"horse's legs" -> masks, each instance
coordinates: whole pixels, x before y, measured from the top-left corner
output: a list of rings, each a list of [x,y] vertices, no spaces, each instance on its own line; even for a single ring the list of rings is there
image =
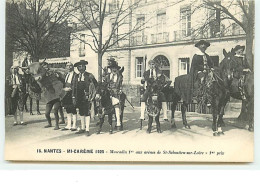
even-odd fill
[[[55,120],[56,124],[54,130],[58,130],[59,128],[59,116],[58,111],[59,111],[61,106],[60,101],[59,101],[55,103],[54,106],[54,112]]]
[[[227,100],[225,100],[219,105],[219,109],[218,124],[221,126],[219,127],[224,127],[225,125],[224,121],[223,120],[224,110],[227,103]]]
[[[218,107],[218,103],[216,99],[217,98],[213,98],[212,103],[212,110],[213,122],[212,124],[213,136],[219,136],[218,132],[218,128],[219,124],[217,123],[218,111],[219,113]]]
[[[65,124],[65,120],[62,106],[60,105],[58,110],[60,114],[61,118],[61,123],[59,124]],[[59,102],[59,104],[60,104],[60,103]]]
[[[97,134],[100,134],[102,127],[102,126],[104,122],[104,116],[100,118],[99,119],[99,127],[97,131]]]
[[[33,105],[32,99],[29,95],[30,105],[30,115],[33,115],[32,108],[32,103]]]
[[[182,114],[183,124],[185,127],[185,128],[190,129],[190,127],[187,122],[186,115],[187,107],[187,103],[185,102],[183,102],[181,106],[181,110]]]
[[[124,102],[123,102],[120,107],[121,107],[120,116],[120,124],[121,122],[120,129],[122,132],[123,128],[123,120],[124,106]]]
[[[28,112],[27,103],[26,103],[29,96],[29,94],[27,93],[25,94],[24,103],[24,107],[26,112]]]
[[[177,102],[172,102],[171,105],[171,128],[176,128],[175,117],[174,119],[175,114],[174,116],[176,110]]]
[[[48,125],[45,126],[45,128],[51,127],[52,126],[51,122],[51,118],[50,115],[53,105],[52,103],[47,103],[46,105],[45,112],[45,116],[48,122]]]
[[[40,115],[41,115],[39,108],[39,100],[36,100],[36,106],[37,114]]]
[[[159,118],[160,112],[159,115],[158,114],[155,118],[157,130],[158,133],[162,133],[160,126],[160,123]]]
[[[112,122],[113,113],[109,113],[108,116],[108,121],[110,126],[110,130],[109,131],[111,135],[113,133],[113,129]]]
[[[148,122],[148,126],[147,133],[149,133],[150,135],[152,127],[153,117],[151,116],[147,116],[149,117]]]

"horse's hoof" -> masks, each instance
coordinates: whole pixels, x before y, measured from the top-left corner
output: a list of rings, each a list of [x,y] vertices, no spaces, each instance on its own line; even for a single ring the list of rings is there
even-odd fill
[[[163,120],[166,122],[170,122],[169,121],[167,118]]]
[[[48,128],[53,126],[51,125],[48,125],[44,126],[44,128]]]
[[[219,133],[215,132],[214,131],[213,136],[220,136]]]
[[[151,130],[148,129],[146,132],[149,134],[151,133]]]
[[[123,131],[123,126],[120,126],[120,131]]]
[[[158,133],[162,133],[162,131],[161,130],[157,130]]]
[[[250,128],[249,126],[248,131],[253,132],[254,130],[251,126]]]
[[[71,131],[76,131],[78,129],[75,128],[71,128]]]
[[[34,115],[33,112],[30,112],[30,115]]]
[[[175,124],[170,126],[172,127],[170,128],[176,129],[177,128]]]
[[[59,127],[56,126],[54,129],[55,130],[59,130]]]
[[[218,131],[218,135],[225,135],[223,131],[219,132]]]
[[[186,130],[187,129],[191,129],[189,125],[185,125]]]
[[[118,132],[119,131],[121,130],[120,126],[115,126],[115,128]]]
[[[37,115],[41,115],[40,111],[37,111]]]
[[[140,127],[140,130],[142,130],[142,127]]]
[[[22,121],[21,125],[26,126],[28,124],[23,122]]]
[[[110,129],[109,134],[113,134],[113,130],[111,130]]]
[[[88,131],[86,131],[86,135],[87,137],[90,136],[90,132]]]

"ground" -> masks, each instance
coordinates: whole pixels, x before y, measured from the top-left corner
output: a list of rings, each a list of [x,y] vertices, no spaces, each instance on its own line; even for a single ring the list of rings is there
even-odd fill
[[[32,150],[28,150],[32,148],[34,153],[37,148],[62,148],[63,152],[67,152],[64,150],[70,148],[82,149],[80,148],[97,149],[105,149],[105,152],[111,153],[111,150],[119,151],[131,149],[135,152],[140,151],[154,151],[160,150],[161,152],[170,153],[174,151],[192,151],[193,153],[198,150],[206,153],[211,151],[218,152],[224,151],[227,157],[219,158],[221,162],[231,159],[231,161],[248,161],[253,160],[253,145],[254,133],[247,130],[247,125],[243,123],[238,123],[236,120],[240,110],[240,103],[228,104],[224,119],[226,125],[223,129],[225,135],[217,137],[213,137],[211,128],[212,120],[212,116],[208,114],[187,113],[187,120],[191,127],[191,129],[184,128],[182,123],[180,111],[177,111],[175,117],[177,129],[171,129],[171,123],[161,120],[161,124],[162,134],[156,132],[155,122],[151,134],[146,134],[147,125],[147,121],[144,121],[144,126],[141,131],[139,119],[140,115],[140,108],[133,109],[129,106],[126,107],[123,121],[124,127],[124,131],[116,131],[111,135],[109,132],[109,127],[107,121],[104,123],[101,134],[97,135],[96,132],[97,128],[96,124],[97,120],[92,119],[90,127],[90,136],[83,135],[76,135],[75,132],[69,131],[54,130],[54,127],[48,128],[43,128],[47,123],[44,114],[44,106],[41,104],[41,109],[42,115],[29,115],[29,113],[25,113],[24,120],[27,124],[26,126],[13,126],[13,118],[10,116],[6,116],[6,159],[21,159],[28,160],[25,155],[20,156],[12,151],[18,151],[31,154]],[[199,157],[194,159],[186,156],[181,157],[178,153],[177,158],[170,155],[167,159],[147,156],[147,158],[143,159],[143,157],[135,156],[128,158],[117,158],[109,156],[106,158],[91,158],[73,159],[68,156],[61,160],[141,160],[147,160],[178,161],[204,161],[213,161],[217,158],[206,158]],[[55,156],[44,156],[43,158],[38,156],[35,160],[58,160],[62,158]],[[64,128],[64,124],[59,127]],[[170,112],[168,112],[168,117],[170,116]],[[81,123],[78,119],[78,125]],[[54,126],[54,119],[52,121]]]

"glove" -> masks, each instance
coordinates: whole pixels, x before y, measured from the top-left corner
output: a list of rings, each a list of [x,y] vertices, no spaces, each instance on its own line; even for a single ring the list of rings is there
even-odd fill
[[[251,72],[251,70],[247,68],[248,69],[243,69],[243,72]]]
[[[203,72],[204,73],[208,72],[204,69]]]
[[[214,71],[214,68],[211,68],[211,71]]]

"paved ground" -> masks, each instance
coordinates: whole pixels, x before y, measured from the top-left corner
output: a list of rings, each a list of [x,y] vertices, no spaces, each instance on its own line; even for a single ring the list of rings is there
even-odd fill
[[[153,123],[153,129],[151,134],[146,134],[147,125],[147,121],[145,121],[143,130],[139,130],[140,124],[139,120],[140,114],[140,109],[136,108],[134,112],[130,107],[126,107],[124,119],[124,130],[122,131],[115,132],[111,136],[108,132],[109,128],[107,121],[105,121],[102,131],[100,135],[95,134],[97,129],[95,120],[91,120],[90,131],[91,136],[87,137],[84,135],[77,135],[73,132],[69,131],[53,130],[54,127],[50,128],[43,128],[47,123],[44,114],[40,115],[29,115],[29,113],[25,113],[24,120],[27,124],[26,126],[13,126],[13,119],[10,115],[6,117],[6,146],[13,149],[31,147],[39,144],[44,145],[48,143],[62,145],[66,142],[66,146],[75,146],[75,145],[83,142],[90,147],[94,143],[103,143],[98,146],[106,146],[117,147],[118,145],[127,146],[143,147],[153,145],[156,147],[160,147],[160,145],[171,146],[175,146],[175,148],[187,149],[195,145],[212,147],[212,145],[221,146],[221,149],[228,149],[231,145],[236,151],[236,147],[240,147],[241,142],[244,142],[243,145],[253,147],[253,140],[254,134],[248,131],[246,124],[237,122],[235,118],[239,115],[240,108],[238,104],[233,105],[229,105],[228,111],[226,111],[225,119],[226,127],[223,128],[225,135],[217,138],[212,136],[211,123],[212,125],[212,119],[211,115],[206,115],[195,113],[187,113],[187,119],[192,129],[185,129],[182,124],[180,112],[176,112],[176,119],[177,129],[171,129],[171,125],[170,122],[161,121],[161,128],[163,132],[160,134],[156,133],[155,123]],[[43,106],[41,106],[41,112],[44,113]],[[60,127],[62,128],[66,125],[62,125]],[[78,120],[78,125],[81,123]]]

